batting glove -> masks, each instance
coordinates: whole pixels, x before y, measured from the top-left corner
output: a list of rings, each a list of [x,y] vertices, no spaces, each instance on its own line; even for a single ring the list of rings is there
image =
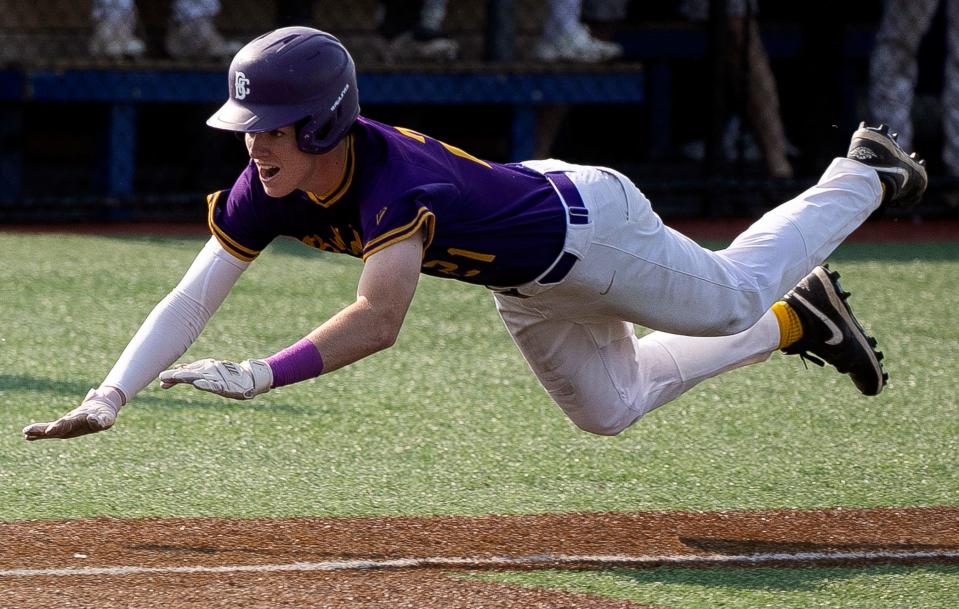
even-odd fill
[[[80,405],[55,421],[48,423],[35,423],[23,428],[24,438],[30,441],[41,439],[56,438],[65,439],[98,432],[108,429],[114,424],[118,412],[122,405],[122,399],[119,393],[114,391],[104,392],[97,389],[91,389]]]
[[[163,372],[159,376],[162,388],[167,389],[177,384],[184,383],[190,384],[200,390],[239,400],[250,399],[271,389],[273,381],[273,375],[271,367],[264,360],[252,359],[237,363],[212,359],[205,359],[189,364],[181,364]]]

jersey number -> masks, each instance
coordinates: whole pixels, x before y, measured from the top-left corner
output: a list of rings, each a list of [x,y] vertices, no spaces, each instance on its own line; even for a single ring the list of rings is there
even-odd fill
[[[476,269],[461,268],[461,264],[456,263],[446,260],[441,260],[437,259],[424,262],[423,267],[451,277],[470,278],[477,276],[483,271]],[[452,257],[464,258],[480,262],[491,263],[495,259],[495,255],[454,248],[448,248],[447,253]]]

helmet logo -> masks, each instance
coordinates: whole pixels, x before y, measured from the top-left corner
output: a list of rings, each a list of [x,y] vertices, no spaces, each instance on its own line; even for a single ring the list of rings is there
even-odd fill
[[[238,100],[243,100],[248,95],[250,91],[249,87],[250,81],[243,72],[238,71],[235,75],[235,87],[234,85],[235,92],[234,97]]]
[[[332,111],[333,113],[340,104],[348,91],[350,87],[350,83],[347,83],[342,90],[330,108],[331,113]]]

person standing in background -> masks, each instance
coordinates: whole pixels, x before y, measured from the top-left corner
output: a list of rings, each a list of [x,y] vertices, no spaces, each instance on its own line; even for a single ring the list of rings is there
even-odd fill
[[[730,40],[725,58],[731,77],[728,81],[729,88],[733,96],[745,95],[745,119],[754,131],[765,160],[767,175],[774,178],[792,178],[795,172],[787,155],[788,146],[780,111],[780,105],[776,81],[761,39],[758,23],[755,17],[758,9],[756,0],[728,0],[727,5],[727,24]],[[710,0],[683,0],[679,9],[691,22],[705,22],[709,19]],[[736,84],[742,82],[744,76],[748,81],[744,91]]]
[[[875,119],[895,125],[899,128],[899,140],[903,146],[909,147],[913,144],[914,128],[911,115],[918,77],[918,53],[921,42],[929,30],[940,4],[940,0],[886,0],[870,62],[869,111]],[[942,116],[943,138],[942,160],[945,172],[951,176],[959,176],[959,1],[950,0],[945,4],[947,47],[942,95]]]

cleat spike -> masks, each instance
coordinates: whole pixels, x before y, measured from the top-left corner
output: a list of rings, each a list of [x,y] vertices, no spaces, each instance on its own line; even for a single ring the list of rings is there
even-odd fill
[[[866,124],[865,121],[861,121],[859,125],[860,130],[861,129],[866,128]]]
[[[884,359],[884,355],[883,352],[879,351],[876,352],[877,361],[881,361]]]
[[[893,140],[897,140],[899,135],[898,132],[893,132],[895,133],[891,133],[890,136]]]

